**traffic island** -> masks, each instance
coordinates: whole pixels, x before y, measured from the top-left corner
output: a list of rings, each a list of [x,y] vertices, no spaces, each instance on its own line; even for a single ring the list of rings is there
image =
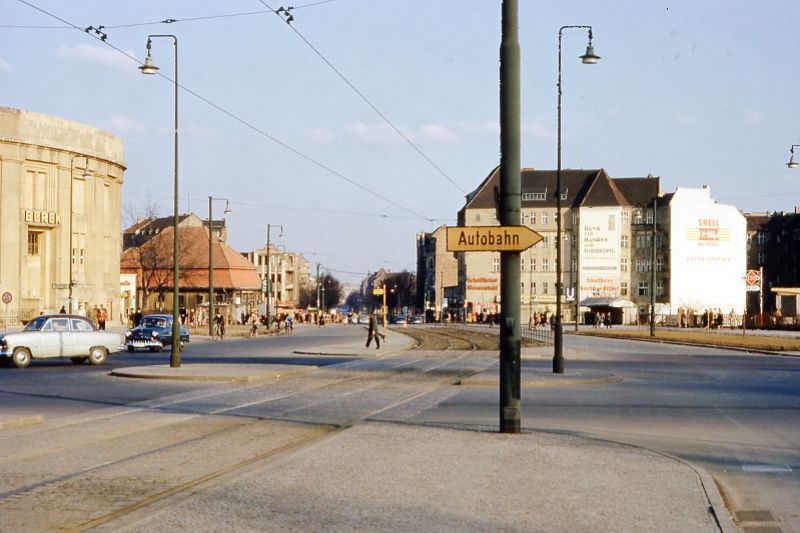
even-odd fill
[[[606,384],[622,382],[622,377],[609,373],[596,372],[577,370],[573,370],[563,374],[556,374],[551,371],[543,370],[526,370],[522,372],[521,385],[524,388]],[[455,382],[454,385],[486,387],[499,387],[499,377],[497,371],[485,371]]]
[[[121,368],[111,371],[110,375],[117,377],[145,379],[153,379],[191,381],[252,383],[253,382],[282,379],[302,374],[317,369],[316,365],[280,365],[258,364],[185,364],[175,369],[167,365],[155,365]]]

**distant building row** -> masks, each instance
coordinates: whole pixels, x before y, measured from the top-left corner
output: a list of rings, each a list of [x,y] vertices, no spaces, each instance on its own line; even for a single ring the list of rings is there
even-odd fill
[[[749,217],[750,231],[744,215],[733,206],[714,202],[707,187],[697,189],[681,188],[667,195],[660,191],[659,177],[611,178],[604,169],[561,171],[561,213],[556,213],[556,172],[522,169],[521,223],[541,234],[544,240],[521,254],[521,304],[523,316],[556,311],[556,216],[562,216],[562,275],[565,321],[585,321],[596,312],[611,313],[616,322],[633,323],[648,317],[651,294],[655,291],[656,313],[664,317],[712,310],[717,313],[741,315],[746,309],[745,274],[757,256],[764,265],[769,286],[798,286],[798,237],[798,216]],[[500,253],[491,252],[447,253],[444,227],[417,236],[418,305],[471,318],[500,310]],[[500,177],[497,167],[468,196],[458,215],[459,226],[498,225],[495,197]]]

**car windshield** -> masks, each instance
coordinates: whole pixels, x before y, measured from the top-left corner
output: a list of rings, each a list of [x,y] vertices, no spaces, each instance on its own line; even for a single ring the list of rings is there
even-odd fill
[[[24,329],[24,331],[40,331],[45,323],[46,321],[46,317],[37,317],[29,322]]]
[[[146,317],[142,319],[141,325],[148,327],[167,327],[167,320],[164,318]]]

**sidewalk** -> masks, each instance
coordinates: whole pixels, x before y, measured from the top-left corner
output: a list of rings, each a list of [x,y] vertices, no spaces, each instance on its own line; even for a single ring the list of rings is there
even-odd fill
[[[680,461],[643,449],[572,436],[537,433],[514,435],[383,422],[363,422],[353,427],[337,431],[251,467],[246,473],[217,479],[195,487],[190,498],[179,496],[161,503],[159,512],[146,511],[108,524],[108,529],[145,532],[183,530],[288,531],[571,531],[612,532],[629,531],[691,532],[735,531],[710,478]],[[712,510],[723,513],[722,527],[718,525]]]

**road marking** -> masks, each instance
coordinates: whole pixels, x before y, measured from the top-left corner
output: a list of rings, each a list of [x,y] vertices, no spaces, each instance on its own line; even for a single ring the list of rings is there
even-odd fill
[[[788,472],[792,472],[791,466],[784,464],[744,464],[740,467],[744,472],[759,473],[767,473]]]

